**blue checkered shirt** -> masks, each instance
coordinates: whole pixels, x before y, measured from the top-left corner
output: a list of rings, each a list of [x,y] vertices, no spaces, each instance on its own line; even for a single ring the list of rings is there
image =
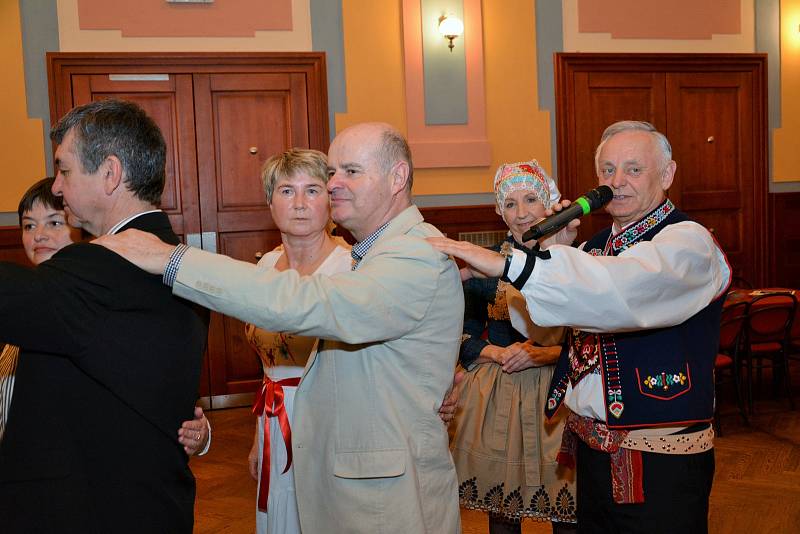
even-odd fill
[[[351,250],[351,255],[353,260],[352,265],[352,270],[355,270],[360,262],[374,243],[380,236],[388,226],[389,222],[387,222],[362,241],[355,244]]]

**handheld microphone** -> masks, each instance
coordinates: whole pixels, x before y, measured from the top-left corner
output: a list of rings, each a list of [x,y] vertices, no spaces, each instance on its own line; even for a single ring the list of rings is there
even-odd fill
[[[533,226],[526,232],[522,236],[523,241],[537,240],[543,236],[553,233],[565,227],[572,220],[578,218],[602,207],[609,203],[613,197],[613,190],[608,186],[602,185],[575,200],[570,206],[546,218]]]

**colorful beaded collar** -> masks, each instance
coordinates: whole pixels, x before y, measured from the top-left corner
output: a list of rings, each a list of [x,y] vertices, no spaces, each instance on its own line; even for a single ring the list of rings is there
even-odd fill
[[[649,231],[661,224],[667,217],[671,213],[675,210],[675,207],[668,198],[662,204],[651,212],[640,221],[616,235],[610,235],[604,250],[604,255],[616,255],[626,250],[635,244]]]

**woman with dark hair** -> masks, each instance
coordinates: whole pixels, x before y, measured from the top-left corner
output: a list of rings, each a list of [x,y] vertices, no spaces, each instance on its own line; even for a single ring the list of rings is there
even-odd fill
[[[33,184],[23,196],[19,203],[18,210],[19,221],[22,232],[22,240],[25,253],[30,262],[37,265],[49,259],[62,248],[80,239],[80,230],[69,226],[66,221],[62,198],[53,195],[51,189],[54,178],[45,178]],[[3,436],[12,398],[16,370],[20,348],[13,345],[6,345],[0,355],[0,441]]]

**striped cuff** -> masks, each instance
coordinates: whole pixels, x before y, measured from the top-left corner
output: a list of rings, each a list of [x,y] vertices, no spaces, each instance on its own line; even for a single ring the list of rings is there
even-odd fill
[[[164,284],[170,287],[173,287],[180,265],[182,259],[184,255],[189,249],[190,247],[182,243],[177,245],[171,254],[165,268],[162,280]]]
[[[549,260],[551,256],[548,250],[541,251],[537,244],[533,249],[524,251],[515,248],[513,256],[508,257],[501,280],[511,283],[517,289],[521,291],[531,275],[533,271],[535,263],[537,259]]]

